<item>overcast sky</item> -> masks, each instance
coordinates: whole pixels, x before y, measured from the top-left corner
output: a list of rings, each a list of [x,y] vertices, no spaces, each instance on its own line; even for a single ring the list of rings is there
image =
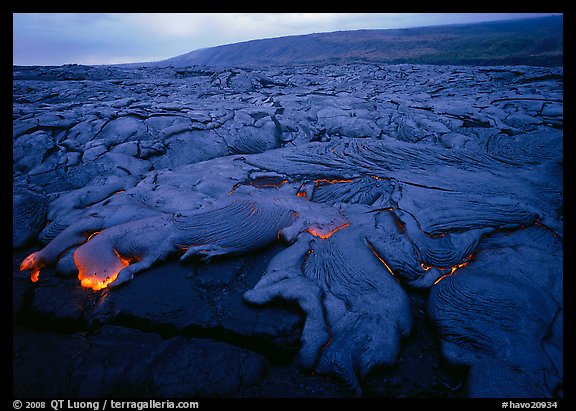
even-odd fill
[[[72,63],[83,64],[108,64],[134,62],[157,61],[183,54],[197,49],[256,39],[342,30],[402,28],[445,24],[478,22],[544,16],[552,13],[306,13],[204,13],[182,14],[160,13],[15,13],[13,17],[13,65],[59,65]]]

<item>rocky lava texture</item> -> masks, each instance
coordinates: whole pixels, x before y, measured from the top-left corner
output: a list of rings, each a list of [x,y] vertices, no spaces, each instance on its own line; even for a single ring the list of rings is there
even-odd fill
[[[418,396],[525,397],[562,397],[563,270],[563,101],[561,68],[382,65],[331,65],[254,68],[216,68],[197,66],[180,68],[46,67],[14,67],[13,100],[13,236],[14,396],[67,396]]]

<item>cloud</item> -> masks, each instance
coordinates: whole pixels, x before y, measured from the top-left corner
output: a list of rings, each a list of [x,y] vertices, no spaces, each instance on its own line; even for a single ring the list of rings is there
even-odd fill
[[[150,30],[129,22],[126,15],[86,13],[41,13],[37,14],[13,14],[13,64],[40,64],[57,65],[69,63],[92,64],[109,64],[121,62],[150,61],[171,57],[176,50],[172,49],[173,41]]]
[[[177,40],[185,39],[197,43],[201,40],[207,46],[211,46],[262,38],[341,30],[368,28],[386,28],[386,23],[394,19],[393,14],[361,13],[193,13],[189,14],[175,13],[137,13],[126,15],[115,15],[118,19],[143,31],[148,31]]]
[[[497,20],[540,15],[535,13],[527,14],[494,13],[488,14],[460,13],[234,13],[26,13],[13,15],[13,64],[52,64],[57,65],[69,63],[92,64],[110,64],[114,62],[136,62],[161,60],[202,48],[263,38],[355,29],[380,29]]]
[[[201,39],[210,46],[261,38],[342,30],[400,28],[444,24],[476,22],[538,16],[544,14],[532,13],[369,13],[188,13],[134,13],[136,14],[114,15],[119,19],[144,31],[148,31],[177,40],[184,39],[192,41]]]

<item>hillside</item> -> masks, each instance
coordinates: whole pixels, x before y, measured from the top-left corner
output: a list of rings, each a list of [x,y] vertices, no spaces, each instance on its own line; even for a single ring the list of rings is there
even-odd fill
[[[563,23],[561,15],[550,17],[470,24],[438,26],[404,29],[343,31],[263,39],[225,45],[197,50],[165,60],[145,65],[167,65],[178,66],[201,65],[260,65],[338,63],[362,62],[396,64],[408,63],[419,64],[560,66],[563,62]]]

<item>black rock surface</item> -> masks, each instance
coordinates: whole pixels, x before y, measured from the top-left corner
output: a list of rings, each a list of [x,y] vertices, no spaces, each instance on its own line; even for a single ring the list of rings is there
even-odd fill
[[[74,333],[66,336],[35,332],[24,329],[15,331],[14,370],[15,382],[13,388],[15,397],[144,397],[175,398],[210,397],[228,395],[256,382],[263,376],[267,362],[257,354],[234,346],[209,339],[176,337],[165,339],[155,333],[147,333],[124,327],[106,326],[93,333]],[[38,363],[43,363],[46,367],[38,367]]]

